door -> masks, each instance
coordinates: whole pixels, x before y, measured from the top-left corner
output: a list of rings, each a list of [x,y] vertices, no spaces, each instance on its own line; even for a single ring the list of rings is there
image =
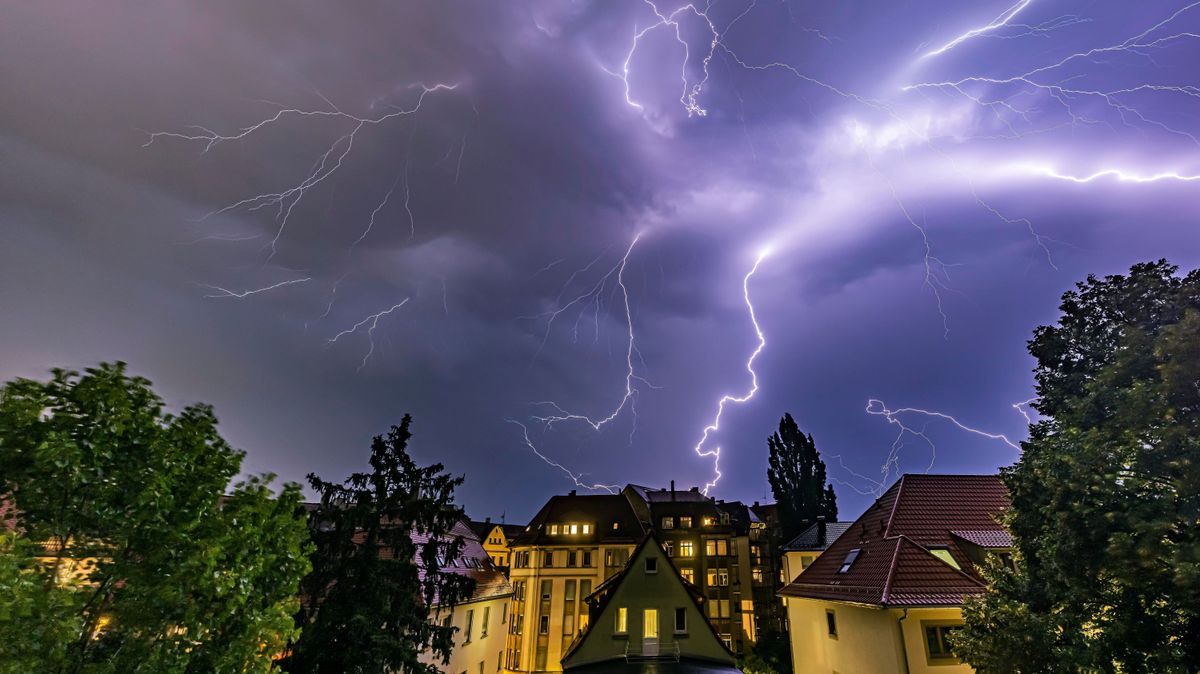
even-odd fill
[[[658,613],[657,609],[644,609],[643,614],[643,643],[642,652],[644,656],[657,656],[659,653],[659,632]]]

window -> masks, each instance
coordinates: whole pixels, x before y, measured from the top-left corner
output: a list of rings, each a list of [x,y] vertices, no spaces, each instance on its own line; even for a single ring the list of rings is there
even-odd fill
[[[483,609],[480,638],[486,638],[488,634],[490,611],[490,607],[486,605]]]
[[[545,551],[543,557],[543,565],[545,568],[549,568],[553,567],[553,551]]]
[[[658,639],[659,635],[658,614],[657,609],[651,608],[643,610],[643,639]]]
[[[847,573],[859,555],[861,550],[856,548],[849,551],[837,572],[840,574]]]
[[[497,659],[497,663],[496,670],[498,672],[502,670],[503,662],[503,650],[498,655]]]
[[[752,582],[758,584],[764,583],[764,573],[762,569],[758,568],[752,570]]]
[[[728,525],[731,521],[731,517],[729,513],[723,512],[720,515],[720,523],[723,525]]]
[[[566,637],[574,634],[574,621],[575,617],[574,613],[569,613],[564,616],[563,625],[563,633]]]
[[[710,587],[715,586],[729,586],[729,573],[727,569],[710,569],[707,573],[707,583]]]
[[[480,661],[478,667],[478,674],[484,674],[485,667],[485,663],[484,661]]]
[[[682,557],[694,557],[694,542],[689,540],[680,541],[679,546],[679,555]]]
[[[950,552],[948,548],[940,547],[930,548],[930,553],[942,561],[956,569],[962,570],[961,568]]]
[[[569,534],[574,535],[578,534],[578,525],[576,524],[573,524],[569,525]]]
[[[578,559],[576,551],[568,551],[568,558],[567,567],[576,567]]]
[[[685,608],[676,608],[674,614],[674,632],[677,634],[682,634],[687,632],[687,612]]]
[[[715,518],[711,516],[705,516],[701,518],[701,523],[703,527],[709,527],[715,525]]]
[[[612,529],[614,530],[618,530],[619,526],[619,523],[615,521],[612,524]]]
[[[544,601],[548,601],[551,599],[552,587],[552,580],[547,579],[541,581],[541,599]]]
[[[690,528],[692,525],[692,518],[689,516],[681,516],[679,519],[679,524],[680,528]]]
[[[674,546],[673,542],[668,541],[663,544],[664,549],[668,557],[674,557]]]
[[[557,535],[559,532],[559,524],[550,524],[549,531],[550,535]]]
[[[628,614],[626,607],[618,607],[615,619],[615,625],[614,630],[616,634],[627,634],[627,630],[628,626],[627,622]]]
[[[691,568],[680,568],[679,571],[680,574],[683,579],[688,582],[694,584],[694,570]]]
[[[576,581],[573,579],[565,581],[564,600],[566,602],[570,602],[575,600]]]
[[[961,624],[949,623],[934,623],[922,622],[928,661],[932,664],[957,660],[950,644],[950,639],[953,632],[960,628]]]
[[[674,518],[669,516],[667,517],[663,517],[661,521],[662,525],[661,528],[665,530],[674,528]]]
[[[592,525],[590,524],[583,524],[582,527],[582,533],[586,535],[591,533],[592,531]]]
[[[831,609],[826,609],[826,620],[828,636],[836,639],[838,635],[837,628],[837,624],[835,612]]]
[[[505,624],[507,620],[507,603],[502,604],[501,617],[501,624]]]
[[[705,541],[706,551],[706,555],[711,556],[728,556],[728,541],[724,539],[709,539]]]
[[[721,599],[719,600],[710,600],[708,604],[708,614],[710,618],[728,618],[730,615],[730,604],[728,599]]]
[[[469,643],[471,640],[474,612],[473,610],[468,610],[466,616],[466,621],[464,631],[464,643]]]
[[[585,567],[592,567],[592,551],[583,551],[582,556],[582,565]]]
[[[657,557],[646,557],[645,560],[645,572],[648,574],[652,574],[657,573]]]
[[[539,634],[544,635],[548,634],[549,619],[549,615],[541,615],[539,619]]]

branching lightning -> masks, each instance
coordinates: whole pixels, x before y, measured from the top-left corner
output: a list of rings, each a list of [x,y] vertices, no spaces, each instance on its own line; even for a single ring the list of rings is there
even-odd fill
[[[763,250],[758,255],[751,269],[743,278],[742,288],[743,296],[757,339],[757,345],[747,360],[745,367],[751,378],[751,385],[747,392],[739,396],[726,394],[719,399],[716,411],[711,423],[704,428],[700,439],[694,447],[695,453],[701,457],[712,457],[714,478],[703,486],[703,492],[706,496],[709,490],[717,484],[722,476],[719,465],[722,450],[719,445],[710,449],[706,449],[710,434],[719,431],[721,418],[727,404],[732,403],[741,404],[747,402],[755,396],[759,388],[757,373],[754,369],[754,363],[767,344],[765,336],[758,321],[750,295],[749,283],[763,261],[769,254],[769,250]]]
[[[247,297],[277,289],[283,287],[307,282],[313,279],[309,277],[305,277],[281,282],[264,287],[242,291],[234,291],[218,286],[205,284],[204,286],[218,292],[214,294],[205,295],[206,298],[224,298],[243,299]]]
[[[361,360],[358,370],[362,371],[373,354],[375,349],[374,332],[378,325],[379,320],[408,303],[410,298],[406,298],[384,310],[368,316],[352,326],[336,334],[327,340],[327,344],[333,344],[343,337],[358,332],[360,328],[367,326],[366,335],[368,340],[369,348]]]
[[[620,486],[595,483],[588,483],[581,481],[585,474],[574,472],[540,452],[529,436],[528,429],[523,423],[510,418],[505,421],[521,428],[524,442],[528,449],[544,462],[562,472],[579,488],[595,491],[605,491],[611,494],[619,493]]]
[[[1020,0],[991,22],[979,28],[972,29],[956,37],[941,47],[926,53],[923,58],[928,58],[942,54],[973,38],[990,33],[1008,24],[1014,17],[1031,4],[1033,0]],[[1033,27],[1025,26],[1033,30],[1037,30]]]

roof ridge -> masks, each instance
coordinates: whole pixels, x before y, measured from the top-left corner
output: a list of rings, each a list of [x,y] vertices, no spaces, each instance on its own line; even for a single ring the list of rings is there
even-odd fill
[[[893,522],[902,494],[904,484],[907,474],[900,477],[896,484],[896,494],[892,506],[887,518],[887,522],[883,536],[887,538],[890,534]]]
[[[881,596],[881,603],[887,604],[890,598],[891,592],[891,586],[895,575],[900,549],[903,543],[904,537],[903,535],[895,537],[896,543],[891,560]]]

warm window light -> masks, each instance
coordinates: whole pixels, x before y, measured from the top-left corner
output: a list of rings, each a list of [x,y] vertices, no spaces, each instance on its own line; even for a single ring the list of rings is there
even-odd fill
[[[618,607],[616,615],[616,619],[615,632],[618,634],[623,634],[627,633],[627,619],[628,615],[626,607]]]

